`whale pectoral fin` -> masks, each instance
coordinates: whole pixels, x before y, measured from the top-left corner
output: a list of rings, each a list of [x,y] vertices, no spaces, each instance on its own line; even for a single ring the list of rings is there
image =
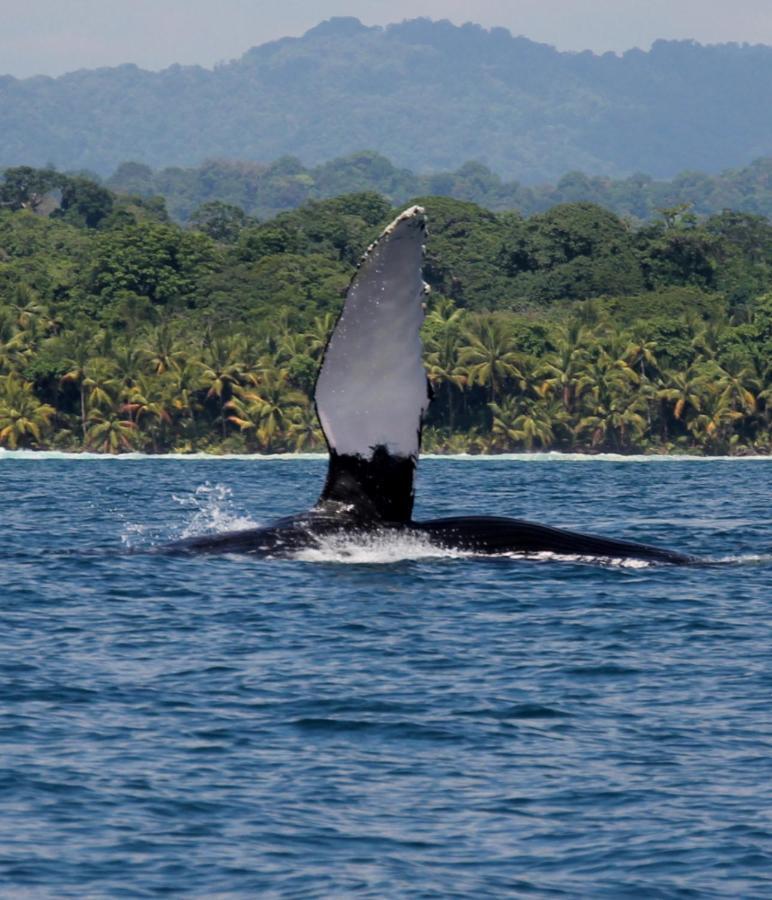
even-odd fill
[[[621,559],[634,559],[683,565],[693,564],[699,561],[694,557],[650,545],[578,533],[521,520],[502,517],[477,516],[444,518],[415,523],[411,527],[443,547],[490,554],[519,552],[529,553],[546,551],[559,554]]]
[[[412,513],[414,476],[419,452],[422,417],[429,404],[428,380],[422,361],[420,330],[424,315],[423,301],[426,290],[422,277],[423,244],[425,239],[424,210],[414,206],[395,219],[366,253],[348,291],[344,306],[327,346],[315,389],[316,410],[330,451],[330,466],[321,501],[332,500],[354,505],[361,514],[397,522],[408,522]]]

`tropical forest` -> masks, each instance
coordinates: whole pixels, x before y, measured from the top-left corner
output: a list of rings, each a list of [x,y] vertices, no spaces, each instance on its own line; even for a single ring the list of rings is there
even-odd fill
[[[400,209],[372,189],[304,202],[296,208],[262,217],[223,199],[207,199],[182,222],[171,218],[163,195],[110,188],[91,177],[23,166],[6,169],[0,183],[0,447],[105,452],[305,452],[325,449],[312,403],[319,361],[361,254]],[[424,276],[431,287],[423,336],[425,362],[434,397],[422,436],[426,452],[467,453],[538,451],[638,453],[765,454],[772,452],[772,224],[761,214],[727,210],[699,215],[687,202],[659,208],[642,221],[587,201],[561,202],[540,211],[493,210],[469,201],[430,194],[409,199],[426,207],[429,225]]]

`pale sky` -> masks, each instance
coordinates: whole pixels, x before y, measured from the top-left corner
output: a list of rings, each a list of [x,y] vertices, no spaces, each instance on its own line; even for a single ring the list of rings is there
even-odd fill
[[[45,0],[0,0],[0,74],[27,76],[35,74],[57,75],[71,70],[132,62],[149,69],[160,69],[176,62],[209,66],[241,56],[249,47],[284,36],[297,36],[330,16],[356,16],[367,25],[386,24],[420,16],[508,28],[511,32],[567,50],[622,51],[635,46],[647,49],[655,38],[694,39],[706,44],[729,41],[772,44],[772,0],[503,0]]]

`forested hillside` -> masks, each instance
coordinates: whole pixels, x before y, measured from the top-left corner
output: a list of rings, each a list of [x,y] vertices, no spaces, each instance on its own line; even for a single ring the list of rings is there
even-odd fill
[[[259,224],[234,207],[215,205],[189,229],[170,222],[162,201],[114,194],[86,179],[24,168],[7,171],[0,187],[0,445],[119,451],[314,449],[322,446],[311,400],[317,364],[361,252],[396,212],[375,193],[358,193],[306,205]],[[426,197],[430,225],[425,274],[433,289],[424,337],[426,365],[436,393],[425,434],[426,449],[443,451],[533,449],[766,453],[772,451],[772,225],[763,218],[728,211],[701,222],[684,211],[669,210],[656,222],[634,228],[609,211],[587,203],[563,204],[528,218],[446,198]]]
[[[683,172],[671,180],[657,181],[641,173],[621,180],[572,172],[565,175],[555,184],[531,186],[505,181],[481,164],[470,162],[453,171],[424,176],[395,166],[388,159],[372,151],[364,151],[308,168],[295,158],[284,157],[270,164],[213,160],[193,168],[169,167],[156,171],[141,163],[125,162],[104,182],[111,190],[148,197],[163,195],[172,218],[185,223],[202,204],[218,201],[237,206],[253,217],[267,218],[311,200],[329,198],[351,191],[377,191],[396,206],[418,195],[445,196],[472,202],[495,211],[516,210],[526,215],[545,211],[556,204],[583,201],[599,204],[624,217],[647,220],[660,216],[660,209],[685,204],[699,217],[719,213],[726,209],[772,217],[772,157],[757,160],[749,166],[712,176],[696,172]]]
[[[287,38],[251,49],[239,59],[212,69],[174,66],[156,74],[131,65],[72,73],[58,78],[0,79],[0,166],[52,163],[62,169],[89,169],[105,176],[127,158],[154,166],[191,166],[215,156],[266,162],[291,153],[308,166],[369,147],[418,172],[452,169],[471,159],[478,160],[502,176],[530,183],[556,179],[573,170],[619,177],[642,171],[660,179],[688,169],[713,173],[772,153],[772,47],[731,45],[701,46],[692,42],[657,41],[649,51],[631,50],[623,54],[563,53],[505,31],[419,19],[385,27],[365,27],[355,19],[336,19],[321,24],[300,38]]]

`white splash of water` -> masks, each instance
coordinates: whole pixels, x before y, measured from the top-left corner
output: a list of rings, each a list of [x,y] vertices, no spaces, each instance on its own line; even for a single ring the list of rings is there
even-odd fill
[[[607,557],[577,554],[560,553],[549,551],[527,552],[515,551],[496,555],[500,557],[538,562],[561,562],[586,564],[610,568],[637,569],[645,569],[656,565],[652,561],[626,557]]]
[[[134,549],[144,544],[151,536],[151,530],[149,526],[137,523],[125,524],[120,536],[120,540],[125,549],[130,550]]]
[[[464,558],[474,556],[471,552],[445,549],[433,544],[423,537],[413,533],[397,532],[383,532],[361,533],[351,535],[339,534],[325,536],[317,546],[302,549],[293,554],[293,559],[310,562],[327,562],[357,564],[383,564],[439,558]]]
[[[156,524],[129,523],[124,526],[121,535],[122,544],[128,549],[134,549],[140,546],[206,534],[213,534],[255,528],[261,524],[242,514],[234,507],[232,490],[225,485],[206,482],[187,495],[172,495],[173,501],[188,512],[187,521],[180,527],[172,529],[172,534],[167,527],[161,528]]]
[[[258,527],[259,523],[233,509],[233,492],[227,485],[206,483],[197,486],[192,494],[182,496],[172,495],[172,499],[181,506],[191,511],[192,515],[180,535],[180,539],[203,534],[228,532]]]
[[[723,557],[714,558],[707,561],[715,564],[728,565],[762,565],[772,563],[772,553],[766,553],[764,554],[750,554],[730,555]]]
[[[391,564],[400,562],[436,559],[465,559],[470,558],[527,561],[542,563],[563,562],[589,564],[613,568],[642,569],[650,567],[652,563],[644,560],[625,558],[605,558],[574,554],[561,554],[547,551],[539,552],[505,552],[497,554],[480,553],[469,550],[452,549],[438,546],[423,536],[414,533],[394,532],[377,532],[369,534],[360,533],[353,535],[326,535],[317,546],[301,549],[291,556],[295,560],[318,563],[369,564]]]

